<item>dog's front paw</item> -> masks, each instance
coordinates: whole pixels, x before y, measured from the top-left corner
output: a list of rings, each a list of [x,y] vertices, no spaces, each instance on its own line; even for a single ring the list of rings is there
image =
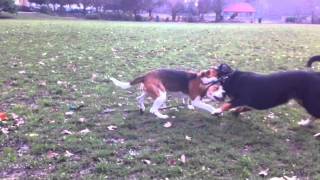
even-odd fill
[[[140,108],[139,111],[141,116],[142,115],[144,114],[144,109]]]
[[[157,114],[157,117],[161,119],[168,119],[170,117],[167,115]]]
[[[211,115],[217,116],[221,116],[223,112],[222,111],[219,107],[218,109],[215,109],[215,110],[211,112]]]
[[[186,107],[190,110],[195,110],[195,107],[193,105],[189,105]]]
[[[312,128],[313,126],[313,121],[310,119],[305,119],[307,120],[302,120],[299,122],[298,123],[299,126],[303,127]]]

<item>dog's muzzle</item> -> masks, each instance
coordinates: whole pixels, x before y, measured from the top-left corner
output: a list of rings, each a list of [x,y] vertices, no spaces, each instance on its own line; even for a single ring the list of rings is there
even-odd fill
[[[224,95],[221,97],[213,96],[214,100],[219,101],[217,102],[221,102],[224,101],[225,97],[225,95]]]

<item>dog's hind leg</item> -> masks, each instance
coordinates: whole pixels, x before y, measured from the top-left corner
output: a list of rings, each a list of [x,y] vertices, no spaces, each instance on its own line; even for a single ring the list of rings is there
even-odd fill
[[[187,108],[190,110],[194,110],[195,108],[192,104],[191,100],[189,99],[191,98],[187,98],[186,103],[187,101]]]
[[[319,110],[320,105],[320,101],[315,100],[315,97],[313,96],[309,96],[306,98],[302,100],[304,101],[297,101],[300,105],[304,107],[306,110],[312,117],[306,120],[303,120],[298,123],[298,125],[303,126],[307,126],[312,127],[312,123],[317,119],[320,118],[320,108]],[[309,94],[313,94],[315,93],[311,93]]]
[[[317,118],[312,117],[305,120],[301,120],[299,123],[298,121],[298,125],[305,127],[312,127],[313,123],[316,119]]]
[[[165,103],[166,99],[166,92],[160,92],[160,94],[155,100],[150,110],[150,112],[154,114],[159,118],[163,119],[167,119],[169,117],[168,115],[164,115],[159,112],[160,107]]]
[[[237,108],[233,111],[232,112],[233,115],[237,117],[238,115],[239,117],[240,113],[246,112],[249,111],[253,110],[247,107],[240,107],[238,108]]]
[[[147,92],[142,92],[142,94],[136,98],[138,102],[138,106],[140,110],[140,113],[143,114],[145,110],[144,100],[147,94],[145,93]]]

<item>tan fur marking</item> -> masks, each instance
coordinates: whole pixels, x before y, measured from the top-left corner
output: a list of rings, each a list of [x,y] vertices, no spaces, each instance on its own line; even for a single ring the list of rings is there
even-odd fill
[[[150,76],[147,76],[145,80],[144,86],[144,90],[154,99],[155,99],[160,96],[160,91],[163,92],[165,92],[166,91],[164,86],[160,80],[156,78],[154,74],[150,74]]]

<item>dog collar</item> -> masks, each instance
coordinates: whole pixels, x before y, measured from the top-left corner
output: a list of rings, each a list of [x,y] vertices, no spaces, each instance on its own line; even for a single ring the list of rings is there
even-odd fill
[[[205,84],[206,85],[207,85],[211,86],[219,83],[223,84],[233,73],[234,72],[227,74],[223,76],[222,76],[216,80],[214,80],[210,82]]]

